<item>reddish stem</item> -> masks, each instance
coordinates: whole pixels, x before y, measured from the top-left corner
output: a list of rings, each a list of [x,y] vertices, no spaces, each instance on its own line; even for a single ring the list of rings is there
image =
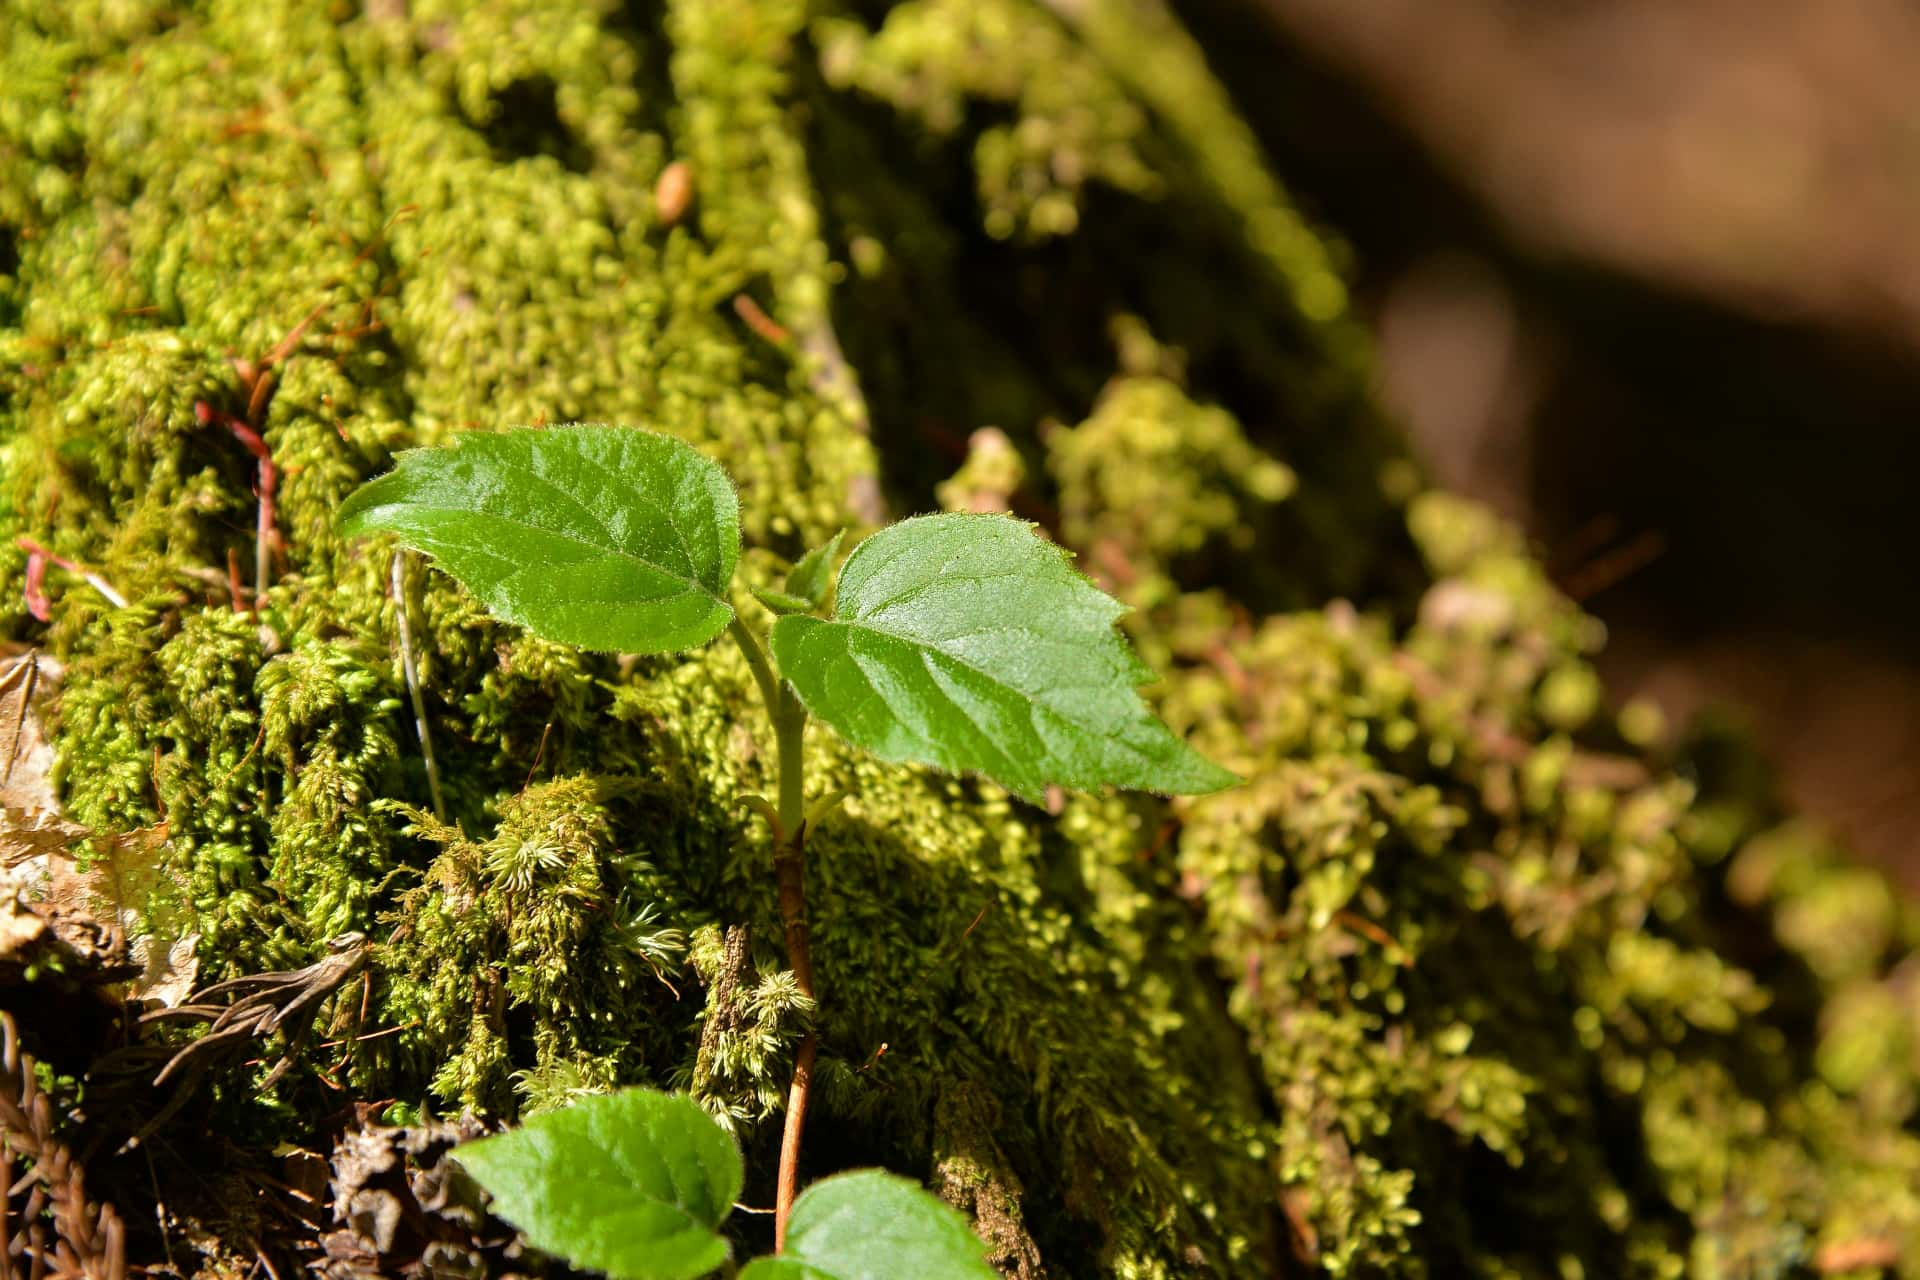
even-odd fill
[[[271,550],[281,543],[276,525],[277,469],[262,435],[249,424],[216,408],[205,401],[196,401],[194,407],[196,418],[203,424],[225,426],[256,461],[256,480],[254,490],[257,500],[255,606],[266,592],[270,571]]]
[[[30,554],[27,572],[26,597],[30,612],[41,621],[50,621],[50,605],[44,593],[45,564],[54,564],[82,578],[116,608],[127,608],[127,601],[99,574],[83,564],[59,555],[26,536],[17,536],[15,544]]]
[[[270,549],[278,546],[280,540],[276,525],[277,470],[270,458],[262,457],[258,460],[255,492],[259,502],[259,513],[257,523],[257,538],[262,546]]]
[[[50,602],[45,593],[44,586],[47,558],[43,552],[34,551],[29,554],[26,570],[24,594],[25,602],[31,616],[44,624],[52,621]]]
[[[810,1092],[811,1075],[816,1055],[816,1034],[810,1029],[803,1039],[796,1054],[781,1147],[776,1192],[776,1227],[775,1254],[783,1252],[789,1217],[798,1192],[800,1147]]]
[[[241,579],[238,554],[236,548],[228,547],[228,585],[232,612],[239,614],[249,612]]]
[[[765,312],[751,296],[743,293],[735,296],[732,301],[735,312],[759,337],[776,346],[785,346],[792,341],[792,334]]]
[[[326,303],[316,305],[282,340],[262,361],[263,368],[268,369],[284,360],[291,354],[304,333],[325,309]]]
[[[816,1034],[810,1028],[797,1049],[784,1127],[776,1188],[775,1253],[782,1252],[791,1208],[798,1191],[800,1150],[817,1047]],[[805,825],[803,821],[775,858],[779,903],[788,955],[798,989],[812,1001],[814,997],[804,886],[804,853]]]
[[[92,571],[84,565],[53,552],[29,537],[22,535],[15,538],[16,545],[29,553],[30,557],[38,557],[70,572],[84,577],[92,575]]]

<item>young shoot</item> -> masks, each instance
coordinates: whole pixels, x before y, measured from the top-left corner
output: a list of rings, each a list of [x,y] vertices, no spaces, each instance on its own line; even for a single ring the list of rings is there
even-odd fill
[[[496,615],[552,640],[602,652],[663,653],[698,647],[726,632],[739,646],[758,686],[777,744],[777,804],[760,803],[774,830],[777,892],[790,965],[800,990],[816,997],[807,934],[804,861],[808,822],[802,744],[808,720],[817,718],[851,744],[884,760],[980,774],[1037,803],[1050,785],[1086,790],[1108,785],[1197,795],[1235,784],[1236,776],[1194,752],[1151,713],[1137,687],[1154,678],[1113,625],[1124,609],[1072,568],[1068,554],[1010,516],[934,514],[894,523],[861,541],[835,574],[840,535],[802,557],[779,588],[752,592],[775,620],[763,631],[748,624],[731,603],[740,542],[737,494],[721,468],[678,439],[632,427],[574,425],[462,435],[453,446],[401,453],[393,470],[352,494],[341,515],[348,534],[391,532],[465,585]],[[795,1226],[798,1164],[817,1040],[809,1031],[797,1049],[776,1185],[776,1249],[784,1249]]]

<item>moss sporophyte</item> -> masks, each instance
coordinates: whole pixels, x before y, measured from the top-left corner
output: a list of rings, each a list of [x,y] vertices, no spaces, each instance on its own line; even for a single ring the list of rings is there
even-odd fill
[[[841,797],[807,798],[801,745],[810,718],[883,760],[979,774],[1034,802],[1051,786],[1207,794],[1239,780],[1190,749],[1149,711],[1136,688],[1154,677],[1113,626],[1124,608],[1073,570],[1066,553],[1014,518],[977,514],[929,515],[886,526],[859,543],[836,570],[841,535],[806,553],[776,589],[751,591],[775,621],[763,636],[736,612],[731,589],[741,549],[738,497],[722,468],[679,440],[638,428],[576,425],[461,435],[453,446],[400,453],[394,470],[355,491],[341,512],[347,534],[390,532],[461,582],[495,614],[550,640],[593,650],[656,655],[704,645],[725,631],[741,649],[765,704],[777,745],[777,799],[749,798],[773,829],[778,902],[795,986],[815,998],[806,913],[804,855],[808,833]],[[663,1280],[704,1275],[726,1261],[727,1245],[716,1229],[740,1189],[740,1159],[729,1136],[689,1099],[636,1090],[590,1099],[460,1150],[460,1157],[533,1244],[614,1275]],[[743,1276],[993,1275],[961,1219],[918,1187],[872,1170],[828,1179],[797,1198],[799,1156],[817,1044],[810,1029],[796,1050],[776,1182],[775,1257],[754,1261]]]

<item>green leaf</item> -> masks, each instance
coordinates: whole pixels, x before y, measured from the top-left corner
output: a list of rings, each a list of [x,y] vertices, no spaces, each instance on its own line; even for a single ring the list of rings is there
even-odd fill
[[[840,530],[826,543],[811,549],[787,572],[783,591],[756,587],[751,589],[756,598],[772,612],[780,616],[813,613],[823,604],[834,585],[834,561],[846,530]]]
[[[518,1228],[533,1246],[571,1262],[625,1280],[692,1280],[722,1265],[729,1247],[715,1229],[741,1193],[742,1161],[731,1137],[690,1098],[631,1088],[541,1114],[510,1132],[459,1146],[453,1155],[493,1197],[492,1211]]]
[[[668,652],[704,644],[724,629],[733,614],[726,595],[739,553],[737,498],[722,469],[679,440],[635,428],[576,425],[461,435],[453,446],[403,452],[394,470],[357,490],[342,507],[343,529],[350,535],[394,531],[405,545],[431,555],[499,616],[552,640],[592,649],[645,653]]]
[[[821,1271],[786,1256],[763,1256],[752,1260],[741,1272],[737,1280],[837,1280],[831,1273]]]
[[[827,542],[810,550],[790,570],[785,581],[785,593],[808,602],[812,608],[823,603],[834,584],[834,570],[839,548],[846,532],[842,528]]]
[[[891,762],[918,761],[953,771],[975,770],[1036,801],[1049,783],[1087,789],[1107,784],[1172,793],[1204,794],[1234,784],[1237,776],[1197,755],[1152,715],[1135,688],[1153,677],[1112,625],[1125,609],[1072,569],[1067,555],[1022,522],[996,515],[950,514],[914,518],[881,530],[857,547],[841,571],[834,618],[782,617],[770,637],[779,666],[808,709],[855,744]]]
[[[997,1280],[997,1274],[984,1258],[985,1247],[962,1215],[913,1182],[881,1170],[860,1170],[831,1177],[810,1186],[795,1202],[788,1224],[785,1250],[778,1258],[754,1260],[743,1272],[739,1280],[897,1280],[901,1277],[937,1277],[941,1280]]]
[[[768,588],[752,587],[752,594],[773,613],[780,616],[809,613],[816,607],[816,603],[785,592]]]

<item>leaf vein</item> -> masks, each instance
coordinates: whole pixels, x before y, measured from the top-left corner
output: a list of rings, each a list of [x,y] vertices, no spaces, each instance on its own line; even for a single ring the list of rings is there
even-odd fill
[[[934,667],[935,650],[923,648],[920,652],[921,664],[943,694],[947,702],[973,729],[985,749],[984,753],[996,757],[1008,766],[1008,776],[1012,777],[1022,772],[1015,761],[995,742],[991,734],[974,716],[967,706],[948,690],[947,683],[952,677]],[[949,655],[939,654],[948,661],[959,662]],[[963,662],[958,664],[969,670],[974,670]]]
[[[943,568],[932,577],[917,583],[865,609],[860,616],[870,617],[891,609],[932,588],[959,582],[982,582],[1011,577],[1026,576],[1026,569],[1018,567],[1008,570],[982,574],[950,574]]]
[[[590,542],[574,534],[554,530],[493,512],[480,512],[485,519],[514,526],[547,537],[569,542],[601,555],[622,559],[655,571],[677,582],[681,582],[718,603],[727,603],[696,578],[683,577],[680,572],[620,548],[611,548]],[[477,514],[467,509],[433,506],[417,503],[407,503],[409,510],[467,517]]]

